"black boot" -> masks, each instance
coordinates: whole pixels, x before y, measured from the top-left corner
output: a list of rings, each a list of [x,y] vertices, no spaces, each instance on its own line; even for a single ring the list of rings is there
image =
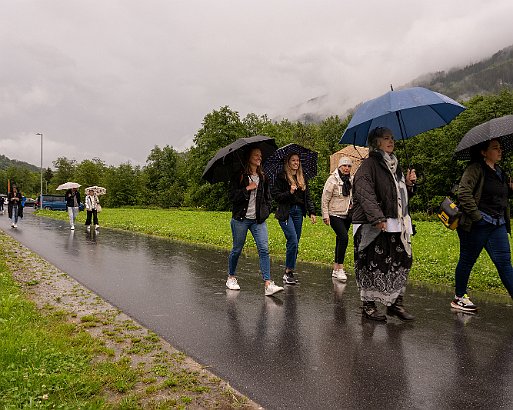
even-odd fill
[[[362,316],[365,318],[370,320],[386,322],[387,320],[386,316],[379,313],[379,312],[374,301],[364,301],[363,303],[362,312]]]
[[[406,311],[403,305],[403,296],[399,295],[393,305],[387,307],[387,315],[391,316],[395,316],[404,321],[411,321],[415,319],[415,317]]]

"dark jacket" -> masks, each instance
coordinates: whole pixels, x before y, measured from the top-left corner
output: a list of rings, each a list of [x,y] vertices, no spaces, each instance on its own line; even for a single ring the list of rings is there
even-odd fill
[[[230,200],[232,203],[232,216],[234,219],[241,220],[245,218],[249,202],[251,192],[246,189],[249,184],[250,178],[248,174],[238,174],[231,180],[230,187]],[[256,202],[256,217],[257,223],[262,223],[267,219],[270,213],[271,203],[271,198],[268,180],[265,177],[260,179],[257,189]]]
[[[18,217],[23,218],[23,208],[21,204],[22,198],[22,194],[18,191],[15,196],[12,191],[8,193],[8,214],[9,218],[12,218],[13,210],[14,206],[18,208]],[[14,197],[18,198],[18,201],[13,200]]]
[[[364,160],[355,175],[353,183],[353,213],[352,220],[353,224],[375,224],[386,221],[387,218],[398,218],[397,191],[394,179],[380,152],[371,151],[368,158]],[[403,174],[400,166],[398,164],[396,172],[398,180],[402,178]],[[408,194],[410,195],[412,191],[408,188]]]
[[[275,183],[272,189],[272,196],[277,203],[277,209],[274,216],[280,221],[284,221],[288,220],[291,206],[295,195],[290,193],[290,185],[286,177],[285,173],[282,173],[277,176]],[[307,183],[306,189],[303,193],[303,201],[305,205],[302,209],[303,213],[303,216],[309,215],[315,215],[315,210],[313,202],[310,197],[308,186]]]
[[[463,174],[458,187],[458,195],[459,209],[463,212],[458,225],[458,229],[465,231],[470,232],[472,223],[480,220],[482,216],[478,208],[483,189],[484,181],[484,177],[483,162],[473,162],[468,165]],[[510,211],[508,201],[508,206],[505,211],[505,219],[507,232],[511,234]],[[507,180],[507,175],[504,180]]]
[[[68,191],[67,189],[65,196],[66,202],[66,206],[69,207],[74,207],[73,191],[70,188]],[[80,194],[81,193],[77,190],[75,194],[76,196],[78,205],[76,206],[80,206],[81,199]]]

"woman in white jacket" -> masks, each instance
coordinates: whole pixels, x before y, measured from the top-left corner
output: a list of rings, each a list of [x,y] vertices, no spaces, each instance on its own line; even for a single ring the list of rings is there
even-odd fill
[[[342,282],[347,281],[347,273],[343,267],[348,241],[348,232],[351,222],[349,214],[352,204],[352,182],[353,178],[350,173],[352,165],[351,159],[347,157],[341,157],[338,163],[338,167],[331,173],[326,182],[323,190],[322,199],[322,215],[323,221],[326,225],[330,225],[336,234],[335,259],[333,268],[332,277]]]
[[[85,203],[87,214],[85,225],[87,230],[90,230],[91,220],[92,218],[95,225],[95,229],[99,228],[98,218],[97,214],[99,205],[99,201],[97,196],[93,190],[89,190],[87,193]]]

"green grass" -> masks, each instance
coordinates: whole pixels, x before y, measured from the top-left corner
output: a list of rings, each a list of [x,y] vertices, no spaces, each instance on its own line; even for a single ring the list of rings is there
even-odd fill
[[[102,372],[96,364],[91,365],[91,358],[102,355],[104,346],[74,325],[62,320],[65,313],[57,311],[49,312],[44,316],[38,312],[34,305],[21,294],[19,287],[13,279],[4,262],[0,260],[0,369],[0,408],[94,408],[105,407],[105,402],[102,396],[103,387],[113,374],[132,373],[125,368],[121,369],[117,364],[104,362]]]
[[[185,242],[230,249],[232,244],[230,225],[231,212],[209,212],[198,210],[188,210],[172,209],[168,210],[123,208],[119,209],[104,209],[99,215],[100,225],[120,229],[169,238]],[[454,281],[454,270],[458,259],[459,244],[456,232],[448,230],[439,221],[421,220],[426,218],[419,217],[414,222],[417,227],[417,234],[413,239],[414,261],[410,278],[421,282],[452,286]],[[302,261],[331,265],[333,259],[335,236],[331,228],[323,224],[319,216],[318,221],[314,226],[308,219],[304,219],[303,230],[298,259]],[[487,254],[483,252],[473,270],[469,284],[469,289],[500,293],[506,293],[496,271]],[[275,218],[272,216],[268,219],[270,252],[274,262],[283,264],[285,252],[285,238]],[[67,213],[52,211],[37,211],[41,215],[67,220]],[[346,258],[346,265],[351,271],[353,264],[352,240],[351,236]],[[244,251],[250,254],[256,254],[256,249],[252,238],[249,234]],[[85,222],[85,212],[79,214],[79,222]]]

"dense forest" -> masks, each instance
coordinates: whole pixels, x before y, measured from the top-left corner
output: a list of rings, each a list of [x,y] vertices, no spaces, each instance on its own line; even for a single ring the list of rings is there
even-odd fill
[[[44,192],[56,193],[55,188],[65,181],[76,181],[84,186],[99,185],[107,188],[108,193],[103,199],[103,204],[110,207],[132,206],[179,207],[199,207],[209,210],[229,210],[227,187],[224,183],[212,185],[201,179],[205,165],[218,149],[243,136],[264,135],[274,138],[279,146],[294,142],[316,151],[319,155],[318,176],[310,181],[313,200],[319,205],[323,186],[329,172],[329,156],[343,147],[338,143],[350,118],[329,117],[319,123],[290,122],[286,120],[275,122],[263,115],[250,114],[242,118],[227,105],[206,115],[195,137],[193,146],[185,152],[178,152],[170,146],[161,147],[155,146],[147,157],[146,166],[140,167],[127,163],[116,166],[108,166],[99,158],[79,162],[65,157],[57,158],[53,163],[54,168],[45,170],[43,177]],[[462,173],[465,162],[452,160],[452,155],[457,144],[469,129],[492,118],[513,113],[513,91],[506,89],[496,94],[480,95],[461,102],[468,108],[448,125],[422,134],[398,143],[397,153],[404,163],[407,151],[410,164],[416,168],[421,177],[418,193],[413,199],[411,206],[414,211],[432,212]],[[13,164],[0,171],[1,190],[6,192],[7,179],[17,183],[26,196],[35,196],[39,192],[40,174],[24,166]],[[505,161],[508,170],[512,162]]]

